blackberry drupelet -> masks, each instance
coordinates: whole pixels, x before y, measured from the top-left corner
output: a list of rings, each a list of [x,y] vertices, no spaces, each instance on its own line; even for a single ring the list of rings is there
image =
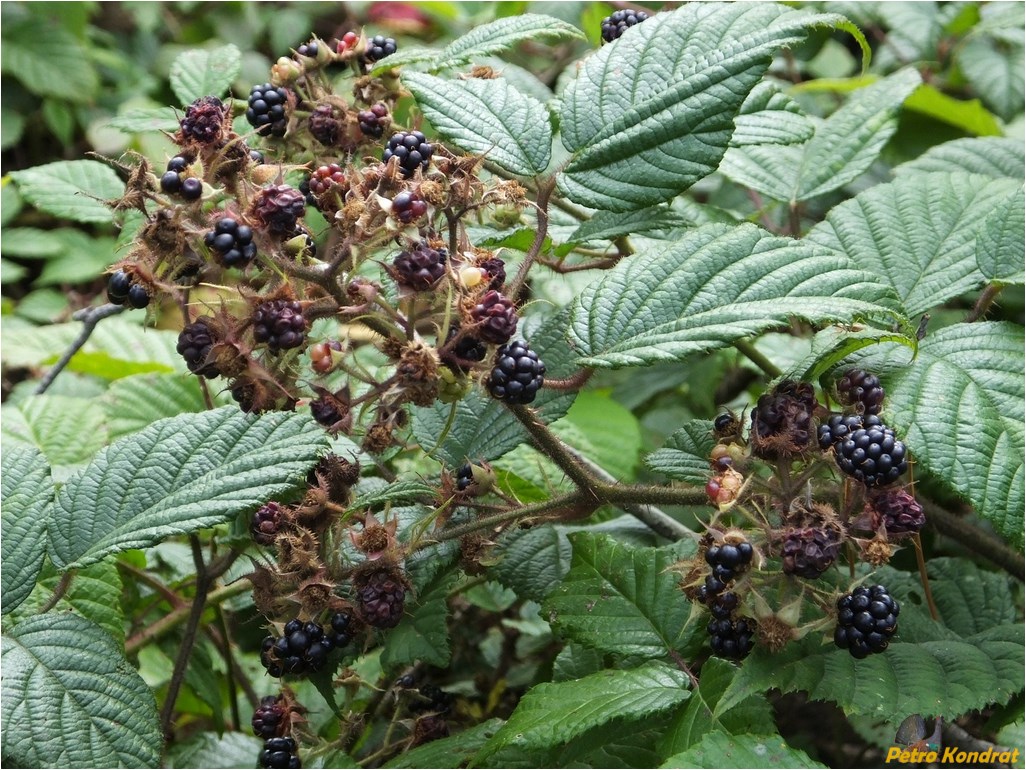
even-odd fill
[[[395,216],[397,220],[404,224],[409,224],[413,222],[426,214],[427,210],[427,203],[420,197],[419,193],[405,191],[396,195],[392,201],[391,213]]]
[[[123,271],[119,270],[109,276],[107,287],[107,293],[108,301],[113,304],[122,305],[128,300],[129,292],[132,285],[131,276]]]

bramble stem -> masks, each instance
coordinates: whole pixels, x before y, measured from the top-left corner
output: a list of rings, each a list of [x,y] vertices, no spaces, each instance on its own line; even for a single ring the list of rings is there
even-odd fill
[[[98,307],[89,307],[75,312],[72,316],[73,320],[82,320],[84,323],[82,331],[56,363],[43,378],[35,391],[36,395],[43,394],[49,387],[74,356],[86,343],[100,321],[108,317],[119,314],[125,310],[126,306],[109,303]]]
[[[515,277],[508,287],[506,294],[510,299],[515,301],[526,281],[529,270],[540,253],[546,239],[549,221],[548,210],[549,200],[556,186],[555,178],[551,178],[539,184],[536,203],[537,209],[537,228],[534,240],[522,263]]]
[[[957,515],[946,510],[930,500],[918,498],[927,516],[927,524],[941,534],[951,538],[963,546],[1004,569],[1022,583],[1026,572],[1026,561],[1021,553],[1007,546],[1006,544]]]
[[[763,371],[769,378],[775,378],[781,375],[781,370],[764,355],[751,343],[745,340],[739,340],[733,343],[734,347]]]
[[[921,580],[928,606],[932,619],[936,622],[940,621],[939,614],[933,598],[925,563],[920,536],[918,532],[914,534],[912,539]]]
[[[964,320],[967,323],[975,322],[984,316],[997,297],[1004,287],[1001,283],[991,282],[986,287],[980,295],[972,310],[968,313]]]

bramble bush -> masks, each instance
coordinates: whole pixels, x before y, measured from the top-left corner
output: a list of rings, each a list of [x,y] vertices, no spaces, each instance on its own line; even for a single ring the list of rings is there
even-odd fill
[[[691,4],[667,8],[590,4],[115,4],[101,20],[93,4],[3,5],[3,763],[22,767],[700,767],[880,765],[890,746],[1004,752],[1023,748],[1024,270],[1023,3]]]

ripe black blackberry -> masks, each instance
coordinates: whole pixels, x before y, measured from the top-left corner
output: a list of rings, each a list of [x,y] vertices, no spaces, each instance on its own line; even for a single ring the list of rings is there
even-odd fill
[[[889,536],[914,534],[920,531],[925,524],[926,517],[922,507],[911,494],[902,489],[875,492],[866,503],[865,510],[871,517],[871,526],[875,530],[882,526]]]
[[[150,294],[146,288],[140,284],[136,283],[129,288],[128,297],[128,302],[133,308],[140,309],[145,308],[149,303],[151,298]]]
[[[739,599],[736,593],[730,592],[724,592],[712,598],[709,604],[710,611],[715,619],[729,619],[739,605]]]
[[[601,21],[601,37],[606,42],[611,42],[619,38],[627,29],[648,19],[650,15],[643,11],[625,10],[618,10]]]
[[[334,401],[322,397],[311,401],[310,404],[311,414],[315,420],[319,424],[325,427],[330,427],[336,424],[342,420],[344,416]]]
[[[216,363],[208,360],[214,343],[210,325],[213,319],[209,317],[200,317],[196,321],[185,326],[179,335],[176,350],[184,359],[190,372],[202,377],[213,378],[221,375]]]
[[[346,611],[340,611],[334,613],[329,620],[330,630],[326,632],[326,638],[330,638],[335,647],[340,649],[348,645],[352,640],[352,617],[350,613]]]
[[[304,193],[288,185],[281,184],[265,188],[258,193],[252,205],[252,212],[257,222],[266,226],[271,233],[280,236],[288,235],[294,231],[298,219],[304,215],[306,202]]]
[[[320,143],[327,147],[335,146],[342,137],[345,125],[342,115],[335,107],[329,104],[320,104],[313,109],[308,120],[308,127],[312,136]]]
[[[885,394],[878,377],[858,368],[846,372],[837,383],[836,387],[839,401],[843,404],[855,406],[858,411],[864,414],[873,415],[879,414]]]
[[[259,756],[259,763],[261,768],[301,768],[301,762],[297,752],[297,745],[294,739],[290,737],[275,737],[266,740]]]
[[[284,507],[280,504],[272,501],[265,504],[254,512],[251,523],[251,533],[256,542],[263,545],[273,545],[281,526],[285,511]]]
[[[837,601],[838,621],[834,636],[835,645],[843,649],[848,649],[851,655],[859,660],[871,654],[882,652],[887,648],[890,639],[895,632],[900,606],[883,585],[861,586]]]
[[[783,572],[809,579],[819,578],[836,560],[841,544],[840,532],[816,527],[789,528],[784,534],[782,549]]]
[[[300,621],[294,620],[286,624],[282,637],[267,636],[263,641],[261,649],[261,662],[271,676],[279,677],[285,674],[298,675],[319,670],[326,664],[328,655],[335,647],[334,640],[330,637],[326,637],[321,626],[312,622],[304,624]]]
[[[392,628],[399,624],[403,615],[405,596],[405,586],[388,570],[379,570],[360,580],[356,592],[361,617],[370,625],[379,628]]]
[[[425,291],[430,289],[446,274],[447,268],[448,251],[444,248],[433,248],[425,241],[421,241],[408,250],[401,252],[394,260],[392,273],[397,283],[417,291]]]
[[[533,402],[539,389],[543,386],[546,367],[536,353],[530,349],[525,342],[519,340],[504,345],[498,349],[493,367],[487,381],[487,389],[492,397],[509,403],[526,404]]]
[[[109,276],[107,287],[107,293],[108,301],[113,304],[122,305],[128,300],[129,291],[132,285],[131,276],[123,271],[119,270]]]
[[[392,201],[391,213],[395,216],[397,220],[404,224],[409,224],[423,216],[427,211],[427,203],[420,196],[418,192],[406,192],[404,191],[396,195]]]
[[[191,201],[199,200],[202,196],[203,190],[203,184],[201,180],[194,177],[190,177],[181,182],[179,193],[183,199]]]
[[[279,696],[270,695],[261,699],[259,707],[255,709],[251,722],[255,735],[264,739],[268,739],[280,736],[286,723],[287,714],[282,702],[283,698]]]
[[[838,466],[843,472],[870,487],[886,486],[896,481],[907,469],[906,449],[904,444],[896,438],[894,431],[884,425],[855,429],[847,438],[835,444],[835,460]]]
[[[303,346],[306,334],[307,322],[302,313],[300,302],[281,299],[262,303],[256,309],[252,317],[254,338],[257,343],[266,342],[270,351],[275,354],[281,350]]]
[[[360,111],[357,116],[359,128],[364,135],[375,138],[380,138],[383,134],[388,121],[388,109],[386,105],[382,103],[376,103],[367,110]]]
[[[755,626],[748,618],[740,618],[732,620],[728,618],[715,618],[709,622],[707,629],[710,639],[710,645],[715,654],[726,659],[740,660],[748,656],[752,649]]]
[[[286,89],[267,83],[252,86],[248,101],[248,107],[246,111],[247,121],[256,129],[259,134],[266,136],[284,136],[287,126],[287,118],[286,109],[288,102],[288,93]]]
[[[714,570],[718,567],[730,571],[733,577],[744,572],[750,566],[753,555],[753,549],[750,543],[744,542],[735,544],[725,542],[719,545],[712,545],[705,551],[705,560]]]
[[[847,438],[856,430],[860,428],[869,428],[883,426],[882,420],[874,415],[846,415],[834,414],[829,417],[826,423],[820,425],[818,432],[818,441],[821,449],[826,451]]]
[[[496,290],[489,290],[482,295],[471,309],[470,316],[475,326],[475,333],[484,341],[495,344],[506,344],[516,331],[518,320],[518,316],[512,302]]]
[[[754,455],[768,459],[775,459],[792,455],[804,451],[810,440],[812,428],[811,418],[816,405],[813,386],[808,383],[785,380],[760,397],[752,414],[752,426],[750,441]]]
[[[364,57],[369,62],[376,62],[397,51],[397,44],[395,40],[381,35],[376,35],[368,41]]]
[[[392,135],[382,156],[382,161],[387,164],[394,155],[397,159],[405,177],[412,177],[418,167],[425,171],[427,170],[433,150],[433,145],[427,142],[426,136],[420,130],[410,132],[400,132]]]
[[[471,463],[466,463],[457,470],[456,479],[456,487],[458,491],[465,491],[473,482],[473,469]]]
[[[227,116],[230,111],[217,97],[207,96],[196,100],[186,108],[184,117],[180,122],[181,132],[184,137],[203,144],[211,144],[217,142],[221,137]]]
[[[216,222],[213,230],[207,232],[204,238],[205,245],[212,250],[217,257],[219,262],[226,267],[243,267],[254,259],[257,253],[256,244],[252,242],[253,232],[249,226],[241,224],[235,219],[231,217],[223,217]]]
[[[255,164],[259,165],[263,165],[265,162],[265,157],[263,153],[258,150],[254,149],[250,149],[248,153],[250,158]]]

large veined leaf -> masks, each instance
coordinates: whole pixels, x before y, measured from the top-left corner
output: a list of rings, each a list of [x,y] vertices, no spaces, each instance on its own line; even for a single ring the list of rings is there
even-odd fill
[[[5,447],[0,457],[2,464],[0,471],[0,518],[3,536],[0,540],[3,568],[0,574],[3,598],[3,612],[8,613],[16,609],[32,591],[43,563],[46,538],[46,524],[53,504],[54,488],[47,461],[40,451],[33,447]]]
[[[242,732],[226,732],[221,735],[215,732],[203,732],[191,736],[185,740],[176,742],[170,746],[165,766],[169,768],[196,768],[201,767],[213,770],[217,768],[250,768],[253,763],[253,757],[258,756],[263,746],[263,740]],[[336,768],[341,765],[331,765]]]
[[[667,759],[661,768],[740,768],[763,767],[822,768],[827,766],[814,761],[803,751],[793,748],[779,735],[728,734],[723,732],[710,732],[698,743],[690,748]]]
[[[709,454],[715,443],[712,432],[712,422],[705,420],[692,420],[675,432],[668,438],[664,447],[651,453],[646,457],[645,462],[648,467],[673,479],[695,484],[704,484],[711,476],[709,465]]]
[[[16,77],[31,93],[76,102],[89,102],[94,96],[100,83],[96,71],[80,40],[61,25],[39,17],[13,19],[9,17],[4,20],[0,62],[6,77]],[[42,56],[35,43],[39,39],[47,39],[54,48]]]
[[[977,239],[987,214],[1021,186],[1021,182],[960,173],[903,175],[891,183],[875,186],[832,209],[825,220],[811,230],[806,240],[845,254],[860,268],[870,271],[891,283],[902,300],[907,316],[916,315],[982,284],[985,280],[977,265]]]
[[[60,490],[49,527],[51,560],[61,569],[84,566],[118,551],[149,546],[171,535],[184,533],[221,523],[295,487],[328,449],[327,437],[308,415],[272,413],[254,417],[230,406],[200,414],[188,414],[162,420],[103,449],[94,461]]]
[[[750,92],[734,122],[736,127],[729,143],[734,147],[752,144],[793,144],[802,142],[812,137],[816,130],[796,101],[783,93],[777,85],[768,81],[762,81]]]
[[[734,121],[750,91],[757,85],[778,48],[800,41],[814,26],[854,27],[842,17],[791,11],[777,4],[694,4],[652,18],[627,30],[625,34],[584,61],[576,79],[563,92],[561,128],[563,143],[573,157],[559,178],[560,190],[574,201],[597,208],[626,211],[670,199],[716,169],[735,131]]]
[[[652,249],[642,257],[625,260],[607,272],[602,279],[586,288],[573,304],[570,340],[581,365],[611,368],[652,364],[661,361],[681,360],[695,353],[722,347],[797,317],[814,322],[848,321],[857,316],[885,312],[895,306],[893,291],[872,274],[858,270],[848,258],[808,243],[771,235],[753,225],[709,225],[698,228],[666,247]]]
[[[1005,284],[1024,284],[1024,241],[1023,234],[1026,230],[1026,201],[1021,187],[994,207],[982,224],[977,239],[976,255],[978,268],[985,279]]]
[[[525,530],[511,530],[502,535],[498,563],[489,569],[489,575],[514,590],[522,597],[541,602],[561,581],[569,569],[572,555],[572,548],[567,538],[552,525],[543,525]]]
[[[892,331],[869,328],[853,330],[842,327],[832,326],[824,329],[815,334],[812,340],[811,349],[806,357],[797,361],[785,374],[786,378],[809,382],[817,380],[826,372],[832,369],[844,359],[858,351],[876,345],[888,343],[895,343],[909,349],[909,360],[918,352],[918,340],[915,335],[916,329],[907,328],[903,331],[896,330]]]
[[[959,68],[986,105],[1004,120],[1010,121],[1023,111],[1026,80],[1024,76],[1026,47],[1024,39],[1024,13],[1022,3],[985,4],[981,9],[982,20],[955,50],[955,58]]]
[[[162,740],[153,693],[124,656],[119,644],[95,624],[72,613],[46,613],[26,620],[2,637],[3,759],[20,767],[158,767],[160,759]]]
[[[907,68],[853,93],[844,105],[817,126],[815,135],[802,146],[755,146],[730,149],[724,158],[719,170],[736,182],[780,201],[800,201],[839,189],[866,171],[876,159],[889,139],[897,129],[899,107],[921,82],[917,70]]]
[[[121,196],[125,187],[114,171],[103,163],[91,160],[76,160],[55,162],[19,171],[11,172],[10,176],[17,182],[20,195],[41,210],[58,217],[80,222],[93,222],[104,223],[112,221],[111,211],[104,202]]]
[[[560,746],[592,729],[624,717],[635,719],[671,708],[688,698],[687,677],[683,672],[656,662],[651,662],[632,670],[605,670],[575,681],[539,684],[529,690],[506,723],[473,759],[471,765],[479,765],[487,761],[489,756],[507,748],[529,751]]]
[[[689,636],[686,628],[691,608],[681,592],[676,577],[666,569],[680,557],[672,548],[635,548],[619,543],[608,536],[582,532],[570,535],[573,552],[570,570],[563,582],[549,595],[543,606],[553,626],[564,636],[578,643],[620,656],[662,657],[684,648]]]
[[[893,173],[897,176],[919,173],[964,171],[970,173],[1001,178],[1005,177],[1020,181],[1026,176],[1026,151],[1022,142],[1014,139],[999,137],[979,137],[958,139],[935,146],[919,157],[895,167]]]
[[[53,469],[56,480],[61,481],[68,472],[67,468],[80,465],[92,458],[107,441],[107,429],[104,410],[94,400],[53,395],[36,395],[15,406],[4,406],[0,411],[3,417],[2,435],[5,446],[21,445],[34,446],[40,449]]]
[[[237,77],[241,67],[241,53],[234,44],[227,44],[213,50],[190,50],[179,55],[172,64],[169,75],[172,90],[183,105],[187,105],[197,99],[208,96],[221,97],[227,92],[233,80]]]
[[[543,172],[548,165],[551,152],[552,132],[548,111],[544,104],[522,93],[502,78],[484,79],[448,80],[425,74],[412,72],[404,75],[403,81],[417,99],[426,116],[441,135],[469,153],[481,155],[515,175],[529,176]]]
[[[129,376],[113,381],[101,400],[106,416],[108,430],[114,439],[137,431],[158,420],[189,412],[203,412],[206,408],[198,378],[193,376],[151,373]]]

